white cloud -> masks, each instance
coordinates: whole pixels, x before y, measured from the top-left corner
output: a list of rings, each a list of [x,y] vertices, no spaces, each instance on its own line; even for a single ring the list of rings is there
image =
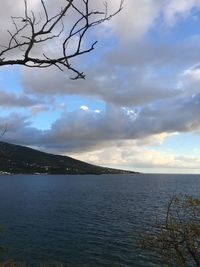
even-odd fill
[[[70,155],[83,161],[89,162],[93,164],[100,164],[103,166],[109,166],[115,168],[119,168],[133,170],[144,171],[148,172],[151,168],[158,171],[166,171],[174,173],[177,172],[183,173],[187,171],[191,173],[199,173],[200,169],[199,165],[200,163],[200,157],[192,157],[188,156],[182,157],[178,156],[173,152],[162,151],[151,148],[147,148],[136,145],[134,141],[123,141],[119,147],[117,143],[97,150],[85,153],[71,153]]]
[[[83,105],[79,108],[84,111],[88,111],[89,109],[87,106]]]
[[[108,25],[119,38],[122,41],[128,42],[134,40],[143,39],[146,34],[151,29],[155,26],[156,21],[159,17],[161,24],[165,24],[165,26],[170,27],[174,26],[182,20],[186,19],[191,15],[194,8],[200,9],[200,0],[169,0],[165,1],[161,0],[126,0],[124,3],[122,12],[111,21]],[[117,6],[120,1],[114,1],[110,0],[109,3],[113,8],[113,11]]]
[[[159,14],[160,9],[161,5],[160,0],[139,0],[141,1],[135,0],[125,0],[124,3],[123,9],[121,13],[115,18],[111,22],[111,26],[112,26],[115,33],[119,36],[121,40],[126,41],[143,37],[153,25],[155,20]]]
[[[165,20],[168,25],[172,25],[176,23],[177,19],[181,18],[183,19],[188,17],[193,8],[199,8],[200,6],[200,1],[198,0],[169,0],[164,6],[164,7],[163,11]]]
[[[185,95],[194,95],[199,93],[200,91],[200,70],[199,65],[198,65],[191,68],[184,70],[181,74],[179,78],[178,85],[179,89],[181,89]]]
[[[49,110],[48,106],[40,104],[41,105],[36,105],[32,106],[30,110],[31,110],[32,115],[37,115],[39,113],[45,112],[49,111]]]

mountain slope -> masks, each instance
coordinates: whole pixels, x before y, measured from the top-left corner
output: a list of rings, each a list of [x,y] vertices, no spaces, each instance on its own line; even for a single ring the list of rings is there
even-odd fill
[[[51,154],[42,152],[37,150],[22,146],[12,144],[3,142],[0,142],[0,173],[6,173],[6,172],[14,174],[20,173],[29,174],[39,173],[54,174],[104,174],[111,173],[109,174],[128,173],[132,172],[126,171],[101,167],[93,165],[74,159],[70,157]]]

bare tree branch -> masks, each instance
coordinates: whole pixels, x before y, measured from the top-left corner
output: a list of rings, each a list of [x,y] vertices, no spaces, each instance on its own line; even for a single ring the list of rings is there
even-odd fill
[[[5,125],[5,129],[4,127],[3,131],[0,132],[0,139],[7,131],[7,125]]]
[[[104,10],[91,10],[90,5],[90,0],[80,0],[76,2],[75,0],[66,0],[66,3],[57,14],[50,16],[47,6],[44,0],[40,0],[41,7],[43,14],[43,19],[41,16],[37,18],[33,10],[29,11],[27,0],[24,0],[24,16],[15,17],[11,17],[15,32],[8,31],[10,38],[6,46],[4,45],[0,45],[0,66],[9,65],[23,65],[29,67],[47,68],[51,66],[54,66],[61,70],[67,69],[72,71],[75,76],[71,79],[85,78],[85,75],[80,70],[73,66],[71,60],[84,54],[92,51],[97,43],[97,41],[95,41],[87,47],[83,46],[84,41],[87,33],[91,28],[111,19],[114,16],[122,10],[124,0],[121,1],[117,10],[114,13],[108,14],[108,7],[107,3],[104,3]],[[61,45],[59,49],[60,55],[55,57],[46,55],[43,51],[40,56],[33,56],[33,48],[37,47],[38,44],[48,45],[51,40],[56,38],[60,38]],[[66,16],[73,11],[76,19],[68,32],[65,28],[64,17]],[[76,38],[75,46],[73,50],[70,50],[69,46]],[[9,58],[10,51],[14,54],[15,58]],[[81,3],[83,7],[81,9],[77,3]],[[23,53],[19,56],[16,56],[19,52]]]
[[[164,221],[162,220],[156,224],[156,228],[153,227],[151,231],[142,235],[141,243],[144,248],[151,249],[167,266],[183,266],[181,267],[193,266],[200,267],[200,200],[188,195],[181,195],[177,196],[173,195],[168,203]]]

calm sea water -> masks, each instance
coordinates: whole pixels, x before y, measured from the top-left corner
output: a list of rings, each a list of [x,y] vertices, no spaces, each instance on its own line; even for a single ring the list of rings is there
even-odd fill
[[[0,176],[0,224],[5,228],[0,237],[0,243],[8,248],[7,252],[0,255],[0,260],[11,259],[18,261],[25,261],[33,266],[38,266],[38,263],[62,263],[66,266],[132,266],[136,267],[143,266],[159,266],[155,259],[140,250],[137,244],[138,231],[150,226],[156,215],[164,214],[167,201],[173,192],[177,193],[182,192],[191,194],[200,197],[200,175],[148,175],[122,175],[82,176],[30,176],[24,175]]]

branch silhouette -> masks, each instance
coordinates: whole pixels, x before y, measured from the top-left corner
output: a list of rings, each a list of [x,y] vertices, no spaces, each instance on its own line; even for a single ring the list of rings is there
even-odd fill
[[[73,75],[72,79],[85,78],[85,74],[72,64],[71,60],[84,54],[91,52],[95,47],[98,41],[95,41],[87,47],[83,45],[87,32],[92,28],[109,20],[122,10],[124,0],[120,2],[117,10],[114,13],[108,14],[108,5],[105,1],[103,10],[92,10],[90,6],[90,0],[82,0],[78,1],[72,0],[65,0],[65,5],[55,15],[50,16],[47,6],[44,0],[40,0],[42,15],[37,16],[33,10],[29,10],[27,0],[24,0],[24,16],[11,16],[14,32],[8,30],[9,38],[7,45],[0,45],[0,66],[9,65],[22,65],[29,67],[47,68],[51,66],[55,66],[62,71],[66,69],[72,71]],[[59,40],[61,44],[59,51],[59,55],[54,57],[42,52],[41,56],[33,56],[33,48],[40,44],[45,44],[45,46],[55,38],[60,38]],[[65,31],[66,26],[64,22],[64,18],[72,13],[74,11],[74,22],[69,31]],[[76,39],[75,47],[73,47],[73,52],[69,47],[71,42]],[[12,52],[15,56],[14,57],[9,58],[9,53]],[[22,54],[20,56],[16,56],[19,52]],[[77,3],[81,4],[81,8]]]

